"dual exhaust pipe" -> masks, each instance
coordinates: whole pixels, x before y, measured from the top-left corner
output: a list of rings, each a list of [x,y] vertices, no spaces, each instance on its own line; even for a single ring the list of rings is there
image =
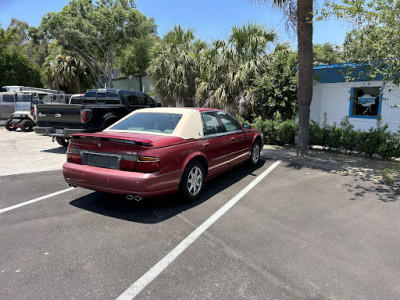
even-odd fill
[[[138,202],[144,199],[140,196],[136,195],[126,195],[126,197],[125,195],[126,199],[130,201],[134,200]]]
[[[144,199],[143,198],[143,197],[137,195],[133,195],[129,194],[125,196],[126,199],[130,201],[134,200],[134,201],[138,202]],[[69,186],[72,187],[76,188],[77,186],[75,184],[71,183],[69,183]]]

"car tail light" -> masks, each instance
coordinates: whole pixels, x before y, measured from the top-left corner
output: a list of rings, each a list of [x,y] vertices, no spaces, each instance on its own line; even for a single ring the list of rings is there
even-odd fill
[[[152,157],[144,157],[140,156],[137,158],[136,167],[136,171],[138,172],[151,173],[156,172],[160,170],[160,162],[158,158]]]
[[[84,123],[88,123],[92,116],[92,111],[89,109],[84,109],[82,110],[81,111],[81,122]]]
[[[32,108],[32,114],[34,117],[35,122],[37,120],[38,120],[37,112],[37,108],[36,105],[33,105]]]
[[[121,160],[120,163],[120,170],[125,171],[135,171],[136,163],[136,161],[128,160]]]
[[[79,164],[82,164],[82,160],[81,158],[80,151],[75,150],[68,146],[67,153],[66,152],[67,158],[67,162]]]

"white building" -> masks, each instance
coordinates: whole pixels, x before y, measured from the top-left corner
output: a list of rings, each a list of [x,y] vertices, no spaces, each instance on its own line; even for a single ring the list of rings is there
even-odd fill
[[[400,128],[400,87],[390,82],[385,84],[379,77],[374,80],[368,80],[363,78],[350,82],[346,82],[345,75],[351,66],[355,68],[354,72],[362,71],[364,67],[345,64],[340,65],[318,66],[314,68],[314,76],[313,97],[310,109],[310,119],[316,121],[321,125],[324,119],[324,114],[326,111],[328,124],[332,124],[335,122],[339,125],[340,121],[347,115],[356,130],[368,131],[372,127],[376,127],[377,119],[381,115],[383,124],[388,124],[390,131],[397,132]]]

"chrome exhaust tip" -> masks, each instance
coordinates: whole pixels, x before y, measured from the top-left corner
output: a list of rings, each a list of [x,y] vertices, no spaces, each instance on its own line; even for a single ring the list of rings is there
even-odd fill
[[[138,202],[142,200],[143,198],[140,196],[134,196],[134,200]]]
[[[126,195],[126,199],[130,201],[134,200],[138,202],[142,200],[143,198],[141,196],[135,195],[136,196],[132,195]]]

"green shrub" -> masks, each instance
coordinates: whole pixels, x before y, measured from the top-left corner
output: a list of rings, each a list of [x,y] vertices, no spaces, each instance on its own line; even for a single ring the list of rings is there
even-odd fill
[[[310,124],[310,129],[309,142],[311,147],[317,145],[326,148],[334,150],[357,151],[367,156],[371,156],[377,154],[384,159],[391,159],[395,157],[400,157],[400,132],[394,133],[387,131],[388,125],[382,125],[382,121],[379,116],[376,128],[371,128],[368,132],[356,131],[350,122],[348,117],[343,118],[338,127],[336,123],[332,125],[328,124],[326,112],[321,126],[316,122],[312,120]],[[283,121],[279,112],[276,112],[271,120],[264,120],[260,117],[254,118],[252,126],[258,129],[263,133],[266,144],[275,144],[279,145],[294,144],[294,138],[297,133],[298,128],[294,120],[289,120]]]
[[[263,120],[260,116],[253,119],[252,127],[256,128],[262,132],[264,137],[265,144],[275,144],[279,145],[290,144],[294,144],[294,138],[297,132],[297,127],[294,120],[290,120],[282,121],[282,118],[279,112],[276,112],[274,115],[272,120]]]
[[[354,125],[351,124],[347,115],[340,123],[341,135],[341,145],[343,149],[347,152],[348,151],[352,151],[355,149],[357,140],[356,137],[356,133],[354,130]]]
[[[294,121],[295,120],[286,120],[286,121],[279,123],[276,125],[277,135],[277,139],[278,143],[283,145],[286,144],[294,144],[294,140],[297,133],[297,127]]]
[[[319,145],[318,146],[323,144],[322,139],[322,129],[320,126],[316,121],[312,120],[311,119],[309,134],[309,143],[311,147],[317,145]]]
[[[333,125],[326,128],[326,135],[327,137],[325,141],[326,145],[329,149],[337,149],[337,150],[342,148],[342,136],[343,134],[341,128],[337,127],[336,123],[333,124]]]
[[[380,116],[377,120],[377,127],[375,128],[371,127],[368,132],[363,132],[358,147],[360,152],[364,153],[365,155],[369,157],[375,154],[378,154],[379,148],[391,134],[388,132],[386,132],[388,125],[386,124],[382,127],[382,121]]]
[[[383,142],[379,145],[377,153],[380,156],[384,159],[390,160],[394,157],[400,157],[400,137],[399,133],[394,134],[390,134],[386,133],[386,136]]]
[[[377,124],[376,128],[372,128],[367,132],[363,132],[359,130],[355,131],[347,116],[342,120],[339,127],[334,122],[333,126],[328,124],[326,114],[324,114],[324,119],[321,127],[316,121],[311,121],[310,128],[310,146],[318,145],[325,148],[349,151],[357,151],[370,157],[376,153],[384,159],[390,159],[394,157],[400,157],[400,131],[397,133],[392,133],[388,131],[388,124],[382,125],[381,116],[377,120]]]

